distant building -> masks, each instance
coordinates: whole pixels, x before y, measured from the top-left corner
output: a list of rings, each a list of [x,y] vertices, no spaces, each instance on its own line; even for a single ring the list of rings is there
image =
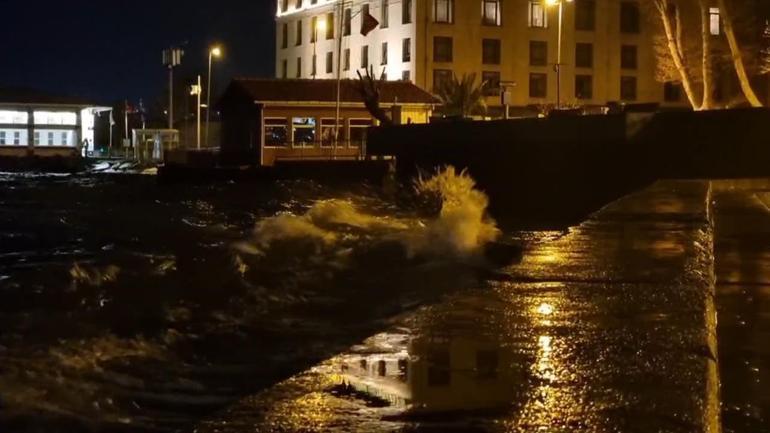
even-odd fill
[[[500,106],[501,82],[510,93],[510,105],[520,107],[555,104],[557,85],[556,79],[558,9],[545,0],[363,0],[344,3],[341,60],[343,78],[355,78],[357,71],[372,65],[378,74],[383,71],[388,80],[407,80],[430,92],[454,74],[476,73],[479,78],[492,84],[488,88],[489,106]],[[609,102],[655,102],[677,105],[685,104],[684,95],[655,79],[655,60],[650,27],[638,0],[576,0],[564,3],[564,30],[562,48],[561,100],[564,105],[603,105]],[[277,14],[276,76],[280,78],[331,78],[336,76],[337,54],[335,37],[339,31],[339,2],[334,0],[279,0]],[[381,24],[366,37],[361,34],[362,18],[368,13]],[[320,34],[312,27],[323,20],[326,31]]]
[[[88,154],[95,150],[94,135],[95,115],[100,112],[109,111],[110,107],[101,107],[88,101],[74,97],[52,95],[28,89],[0,88],[0,157],[36,156],[41,157],[75,157]]]
[[[226,159],[247,161],[269,166],[280,160],[323,159],[354,159],[362,157],[365,151],[366,129],[376,123],[367,109],[357,88],[358,82],[351,80],[342,80],[340,84],[340,111],[338,127],[335,129],[337,80],[313,80],[237,79],[232,82],[219,103],[222,115],[222,157]],[[427,123],[436,102],[433,96],[410,83],[393,81],[380,84],[380,105],[396,123]]]

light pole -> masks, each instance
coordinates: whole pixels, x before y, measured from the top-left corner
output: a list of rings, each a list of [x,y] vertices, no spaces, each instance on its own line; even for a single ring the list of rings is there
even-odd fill
[[[313,79],[315,79],[317,74],[317,45],[319,29],[322,34],[326,31],[326,21],[323,19],[319,19],[316,23],[314,30],[313,41],[314,41],[313,52],[313,66],[312,64],[313,72]]]
[[[209,49],[208,66],[208,81],[206,91],[207,99],[206,116],[206,120],[205,143],[207,148],[209,145],[209,129],[211,106],[210,99],[211,101],[212,66],[213,58],[218,58],[222,55],[221,47],[216,46]]]
[[[557,78],[557,95],[556,108],[561,109],[561,77],[562,55],[562,46],[563,24],[563,8],[565,1],[570,3],[574,0],[546,0],[547,5],[551,6],[558,5],[558,29],[557,52],[557,61],[555,67]]]
[[[200,117],[201,111],[201,96],[202,90],[201,81],[201,77],[202,76],[198,75],[197,80],[197,84],[192,86],[189,94],[197,96],[196,109],[196,137],[197,149],[200,150],[201,146],[201,121]]]

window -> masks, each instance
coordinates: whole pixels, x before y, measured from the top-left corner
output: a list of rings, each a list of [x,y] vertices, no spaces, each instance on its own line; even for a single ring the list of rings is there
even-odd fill
[[[404,38],[402,44],[402,62],[410,62],[411,60],[411,39],[409,38]]]
[[[640,12],[638,3],[629,1],[621,1],[620,26],[622,33],[640,33]]]
[[[288,47],[288,23],[283,23],[282,26],[282,37],[281,48],[283,48],[284,49]]]
[[[541,73],[530,73],[529,80],[529,96],[532,98],[545,98],[547,95],[547,74]]]
[[[637,77],[625,76],[621,78],[621,99],[628,101],[633,101],[637,99]]]
[[[335,139],[335,123],[335,119],[331,118],[325,118],[321,120],[321,145],[325,147],[333,146]],[[341,137],[344,130],[344,126],[341,118],[338,125],[338,129]]]
[[[448,349],[435,349],[430,351],[429,352],[427,357],[428,371],[427,378],[428,386],[432,387],[447,386],[450,384],[451,380],[450,359],[450,355]]]
[[[498,96],[500,93],[500,73],[495,71],[482,71],[482,81],[484,84],[484,96]]]
[[[5,145],[7,144],[6,140],[7,140],[5,131],[0,131],[0,145]]]
[[[590,75],[576,75],[575,80],[575,97],[580,100],[587,100],[593,98],[593,77]]]
[[[0,124],[27,124],[29,119],[28,112],[24,111],[16,111],[0,110]]]
[[[18,146],[21,142],[21,135],[20,131],[14,131],[13,134],[13,144]]]
[[[327,74],[329,74],[333,73],[333,52],[329,51],[326,55],[326,66],[325,70]]]
[[[581,31],[595,31],[595,20],[596,0],[576,0],[575,9],[575,29]]]
[[[453,17],[454,7],[454,0],[434,0],[434,23],[453,23],[454,19]]]
[[[528,17],[529,27],[538,28],[545,28],[547,25],[547,21],[546,8],[543,0],[539,0],[535,1],[529,1],[529,15]]]
[[[284,80],[285,79],[288,77],[288,72],[287,67],[288,69],[287,60],[283,59],[285,60],[282,60],[281,72],[281,76]]]
[[[63,132],[60,134],[61,138],[61,145],[63,146],[67,146],[69,145],[68,134],[67,132]]]
[[[49,146],[53,146],[54,144],[54,133],[52,132],[48,132],[47,135],[47,141]]]
[[[313,53],[312,58],[311,71],[311,75],[314,79],[316,77],[317,73],[317,55]]]
[[[482,63],[489,65],[500,65],[501,49],[501,44],[500,40],[496,39],[483,39],[482,44]]]
[[[35,111],[33,115],[35,125],[70,125],[72,126],[77,125],[77,113],[71,112],[57,112]]]
[[[335,35],[335,17],[334,13],[328,13],[326,16],[326,39],[329,40],[334,39]]]
[[[377,373],[378,371],[378,376],[382,377],[386,376],[387,370],[386,365],[386,361],[382,360],[379,360],[378,362]]]
[[[352,12],[350,8],[346,8],[344,11],[343,32],[343,36],[350,36],[351,34],[352,22]]]
[[[481,350],[476,352],[476,375],[478,379],[485,380],[495,379],[497,377],[497,373],[499,361],[498,353],[494,350]]]
[[[621,69],[628,69],[632,70],[637,69],[637,47],[633,45],[622,45],[621,50]]]
[[[302,20],[298,20],[296,24],[296,36],[295,45],[298,46],[302,45],[303,31],[303,27]]]
[[[296,61],[296,78],[301,78],[302,76],[302,58],[300,57],[298,57]]]
[[[710,22],[710,34],[717,36],[721,34],[720,10],[719,8],[709,8]]]
[[[410,82],[411,80],[411,74],[409,70],[406,70],[402,71],[402,81],[405,81]]]
[[[281,0],[281,12],[286,12],[288,9],[288,0]]]
[[[345,71],[349,71],[350,69],[350,63],[351,53],[349,48],[346,48],[344,51],[343,67]]]
[[[433,52],[434,62],[453,62],[453,39],[450,37],[435,36],[434,39],[434,48]]]
[[[294,117],[292,120],[292,133],[294,146],[312,146],[315,141],[315,133],[316,122],[315,118],[309,117]]]
[[[35,146],[39,146],[40,144],[40,133],[39,131],[35,131],[34,134],[34,144]]]
[[[530,41],[530,66],[546,66],[548,62],[547,58],[548,54],[548,45],[546,41]]]
[[[576,46],[575,62],[575,66],[579,68],[593,68],[593,44],[589,43],[577,43]]]
[[[452,80],[452,71],[443,69],[435,69],[433,72],[433,85],[434,93],[436,93],[443,87]]]
[[[301,9],[303,4],[303,0],[296,0],[295,8],[297,9]]]
[[[682,94],[681,91],[681,84],[674,82],[665,82],[664,85],[664,100],[667,102],[680,102]]]
[[[501,0],[482,0],[482,24],[490,26],[499,26],[502,24],[501,19]]]
[[[361,6],[361,14],[360,12],[361,20],[360,33],[363,34],[365,33],[366,19],[367,16],[370,15],[370,7],[368,3]]]
[[[387,42],[383,42],[381,48],[381,65],[387,65],[388,63],[388,44]]]
[[[389,11],[390,7],[389,0],[382,0],[381,7],[381,16],[380,27],[384,29],[389,27]]]
[[[349,119],[349,147],[357,147],[364,144],[366,141],[366,133],[368,128],[372,126],[372,121],[369,119]]]
[[[369,47],[365,45],[366,46],[362,46],[361,51],[361,57],[360,68],[368,68],[369,64]]]
[[[283,118],[265,118],[264,136],[264,145],[270,147],[282,147],[288,145],[288,136],[287,119]]]
[[[310,24],[311,28],[310,41],[311,43],[315,43],[317,41],[318,25],[318,17],[314,16],[312,16]]]
[[[412,24],[412,0],[401,0],[402,4],[402,24]]]

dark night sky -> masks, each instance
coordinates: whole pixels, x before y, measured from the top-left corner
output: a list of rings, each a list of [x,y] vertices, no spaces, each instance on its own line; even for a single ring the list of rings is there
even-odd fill
[[[98,0],[43,1],[0,0],[3,19],[0,28],[0,86],[21,86],[86,97],[105,103],[128,98],[133,101],[143,98],[148,101],[160,97],[167,87],[168,73],[162,65],[162,50],[169,45],[189,41],[180,75],[206,74],[208,45],[219,41],[225,49],[225,56],[215,67],[220,92],[231,76],[272,76],[274,72],[274,0],[160,0],[150,1]]]

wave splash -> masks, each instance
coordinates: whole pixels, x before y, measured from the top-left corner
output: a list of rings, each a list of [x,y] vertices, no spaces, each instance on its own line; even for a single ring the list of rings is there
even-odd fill
[[[419,196],[440,199],[441,209],[435,218],[425,220],[418,218],[398,218],[371,215],[360,211],[351,201],[336,199],[318,201],[303,215],[282,214],[262,220],[256,225],[253,241],[239,246],[241,251],[264,256],[274,243],[290,241],[311,242],[318,251],[365,238],[400,242],[408,257],[425,256],[443,256],[463,258],[475,255],[488,243],[496,240],[501,234],[495,223],[487,214],[489,198],[476,188],[476,183],[466,171],[459,172],[451,166],[439,170],[430,178],[418,178],[415,183],[415,190]]]

